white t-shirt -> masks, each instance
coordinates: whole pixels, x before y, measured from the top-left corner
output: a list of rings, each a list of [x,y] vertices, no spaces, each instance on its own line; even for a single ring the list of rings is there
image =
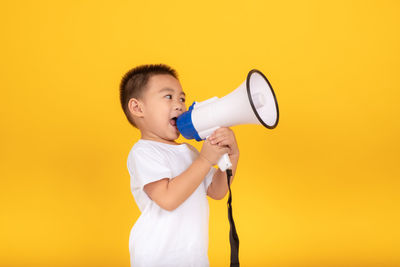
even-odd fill
[[[186,143],[179,145],[171,145],[154,141],[140,139],[133,147],[128,156],[127,166],[131,177],[131,190],[135,200],[141,212],[140,216],[133,227],[130,234],[129,243],[131,266],[136,267],[202,267],[209,266],[207,251],[208,251],[208,227],[209,209],[207,197],[207,189],[211,182],[216,169],[211,167],[204,180],[192,194],[189,198],[184,201],[179,207],[172,211],[164,210],[148,197],[142,188],[147,184],[165,178],[174,178],[186,170],[198,156],[199,152],[192,146]]]

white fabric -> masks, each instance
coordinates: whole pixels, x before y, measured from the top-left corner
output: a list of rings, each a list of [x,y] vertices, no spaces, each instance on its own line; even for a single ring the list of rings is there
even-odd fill
[[[140,139],[133,147],[128,156],[128,168],[131,178],[131,190],[135,200],[141,212],[140,216],[132,228],[129,240],[129,246],[131,262],[131,266],[136,267],[204,267],[209,266],[207,251],[208,247],[208,226],[209,208],[206,193],[216,169],[211,167],[204,180],[188,199],[183,202],[179,207],[172,211],[164,210],[148,197],[142,188],[147,184],[165,178],[173,179],[187,169],[197,157],[199,153],[194,147],[186,143],[179,145],[171,145],[154,141]]]

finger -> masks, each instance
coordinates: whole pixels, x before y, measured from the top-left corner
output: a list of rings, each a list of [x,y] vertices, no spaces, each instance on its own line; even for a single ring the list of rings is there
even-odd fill
[[[216,141],[218,142],[224,139],[226,139],[232,137],[228,134],[224,133],[218,133],[220,134],[215,134],[214,136],[210,138],[210,141]]]
[[[219,130],[222,128],[219,128],[216,130],[209,136],[211,139],[216,137],[216,136],[220,134],[221,131]]]
[[[214,131],[215,133],[226,132],[230,131],[232,130],[228,127],[221,127]]]
[[[224,148],[231,148],[227,145],[216,144],[211,146],[215,147],[215,149],[219,151],[224,150],[226,149]]]
[[[229,148],[232,144],[233,143],[229,140],[225,139],[226,140],[222,140],[216,144],[221,147],[222,146],[229,146]]]
[[[215,139],[217,136],[217,132],[216,134],[215,132],[211,134],[208,139],[211,140]]]
[[[230,133],[221,133],[217,134],[211,138],[210,139],[211,143],[213,141],[217,143],[227,139],[232,140],[234,139],[234,136]]]
[[[210,143],[213,144],[217,144],[222,141],[225,140],[221,137],[215,137],[217,138],[210,139]]]
[[[213,132],[210,136],[211,139],[218,137],[222,135],[227,135],[232,131],[231,129],[226,127],[221,127],[223,128],[219,128]]]
[[[211,143],[212,144],[218,145],[223,142],[224,142],[225,144],[226,140],[225,138],[217,138],[219,139],[212,140]]]
[[[231,144],[233,143],[233,139],[231,137],[227,136],[222,136],[217,138],[216,138],[212,140],[211,139],[212,144],[219,144],[223,143],[224,145]]]

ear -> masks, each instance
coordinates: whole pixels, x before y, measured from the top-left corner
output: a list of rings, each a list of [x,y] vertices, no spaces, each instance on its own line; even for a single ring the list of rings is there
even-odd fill
[[[128,107],[130,112],[133,116],[142,118],[144,115],[143,108],[143,104],[140,100],[133,98],[131,98],[128,103]]]

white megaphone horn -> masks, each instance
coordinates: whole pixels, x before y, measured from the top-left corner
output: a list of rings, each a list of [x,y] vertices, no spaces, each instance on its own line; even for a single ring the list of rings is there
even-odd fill
[[[268,80],[260,71],[253,69],[248,73],[247,78],[237,89],[222,98],[214,97],[202,102],[194,102],[187,111],[177,118],[177,127],[181,134],[187,139],[195,139],[198,141],[204,140],[220,127],[229,127],[242,124],[260,124],[269,129],[273,129],[277,126],[279,118],[279,113],[278,106],[275,94]],[[221,171],[231,168],[232,164],[227,153],[219,160],[218,165]]]

